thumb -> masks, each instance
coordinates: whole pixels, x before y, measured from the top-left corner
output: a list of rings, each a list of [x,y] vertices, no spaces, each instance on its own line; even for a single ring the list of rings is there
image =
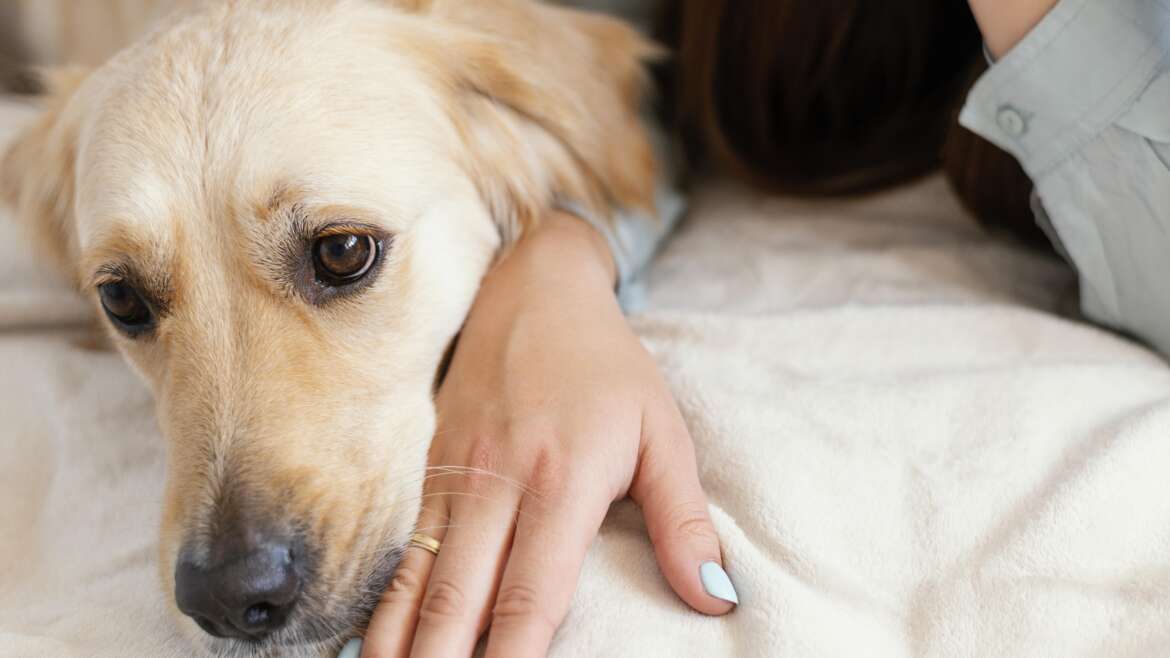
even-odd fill
[[[692,441],[677,410],[672,405],[667,413],[647,411],[638,468],[629,494],[641,507],[660,569],[674,591],[695,610],[710,615],[721,615],[730,611],[738,601],[738,596],[723,566],[719,540],[709,514],[705,495],[699,482]]]

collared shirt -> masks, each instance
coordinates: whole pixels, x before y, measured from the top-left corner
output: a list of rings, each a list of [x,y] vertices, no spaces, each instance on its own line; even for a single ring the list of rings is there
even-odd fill
[[[1080,280],[1082,313],[1090,319],[1141,338],[1165,354],[1170,354],[1170,0],[1062,0],[1022,41],[990,68],[974,87],[960,116],[961,123],[1014,155],[1034,180],[1039,222],[1076,269]]]
[[[959,118],[962,124],[1016,156],[1035,183],[1034,204],[1038,221],[1079,274],[1082,312],[1088,318],[1140,338],[1170,356],[1170,0],[1061,0],[1039,24],[976,83]],[[664,178],[659,197],[665,211],[662,218],[619,212],[613,224],[585,217],[608,237],[619,269],[619,288],[626,308],[637,307],[638,277],[683,210],[682,198]],[[597,7],[601,0],[567,0],[572,4]]]

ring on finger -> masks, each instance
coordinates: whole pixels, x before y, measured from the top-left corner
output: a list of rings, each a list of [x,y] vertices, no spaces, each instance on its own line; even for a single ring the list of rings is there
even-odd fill
[[[441,546],[440,540],[422,533],[415,533],[410,537],[409,544],[422,549],[433,554],[438,557]]]

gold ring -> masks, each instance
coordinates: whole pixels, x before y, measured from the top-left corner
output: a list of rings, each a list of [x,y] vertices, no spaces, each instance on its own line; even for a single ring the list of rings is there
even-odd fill
[[[418,547],[431,553],[437,557],[442,543],[437,539],[421,533],[414,533],[409,540],[410,545]]]

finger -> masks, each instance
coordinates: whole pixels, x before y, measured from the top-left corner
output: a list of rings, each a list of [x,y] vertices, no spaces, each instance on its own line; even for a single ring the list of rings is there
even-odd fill
[[[656,413],[648,411],[644,421],[643,447],[636,477],[631,486],[630,495],[641,507],[660,568],[673,590],[691,607],[704,614],[719,615],[729,612],[738,602],[738,596],[722,565],[720,543],[709,515],[706,498],[699,480],[692,442],[677,409],[672,406]]]
[[[546,655],[554,633],[567,614],[587,549],[600,527],[610,503],[610,498],[604,491],[591,496],[586,492],[572,492],[550,500],[527,494],[521,504],[521,510],[527,512],[519,517],[510,556],[497,594],[490,625],[486,658],[542,658]]]
[[[410,656],[414,658],[445,658],[470,656],[479,637],[487,627],[491,603],[513,534],[517,508],[523,492],[510,481],[486,472],[471,472],[463,477],[462,494],[451,498],[452,520],[422,600]]]
[[[360,654],[362,658],[404,658],[408,656],[418,618],[419,607],[436,558],[432,553],[416,546],[408,545],[389,585],[383,594],[371,618]],[[446,529],[449,520],[448,503],[444,496],[424,493],[423,505],[416,527],[417,532],[433,537],[441,542],[445,539]],[[428,489],[434,478],[428,478]]]

